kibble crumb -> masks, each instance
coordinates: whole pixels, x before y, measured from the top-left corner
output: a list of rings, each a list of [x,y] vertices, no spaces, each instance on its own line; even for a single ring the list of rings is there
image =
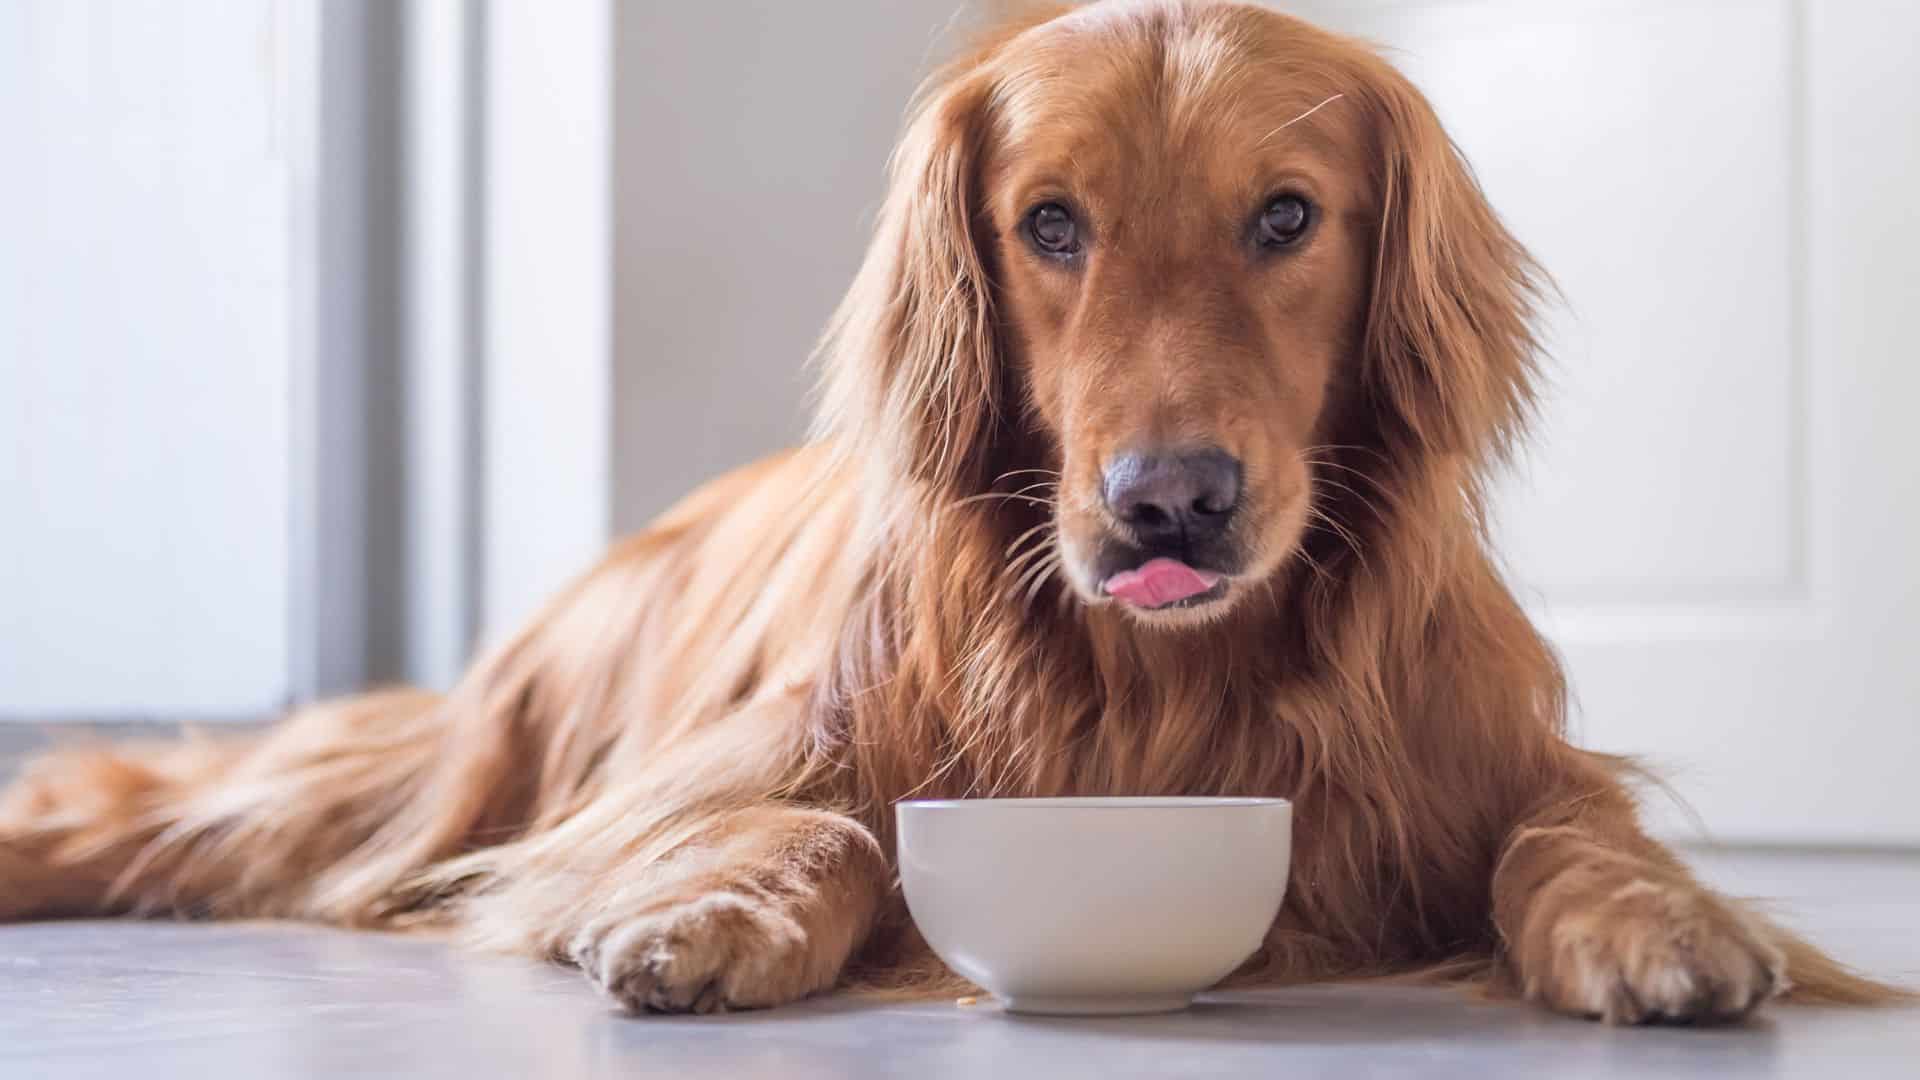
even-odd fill
[[[957,1005],[962,1006],[972,1006],[978,1004],[978,998],[975,996],[964,996],[957,999]]]

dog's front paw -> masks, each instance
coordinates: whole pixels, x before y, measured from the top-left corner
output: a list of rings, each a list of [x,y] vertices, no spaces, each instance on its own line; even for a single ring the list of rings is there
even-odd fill
[[[1717,1023],[1738,1020],[1787,987],[1784,957],[1752,921],[1721,900],[1694,884],[1635,877],[1588,883],[1578,894],[1563,896],[1522,974],[1526,995],[1560,1011],[1616,1023]]]
[[[707,1013],[734,1008],[768,1007],[795,1000],[830,984],[836,972],[830,969],[822,976],[803,926],[777,903],[741,892],[720,891],[600,920],[578,932],[568,950],[571,958],[612,1000],[629,1012]]]

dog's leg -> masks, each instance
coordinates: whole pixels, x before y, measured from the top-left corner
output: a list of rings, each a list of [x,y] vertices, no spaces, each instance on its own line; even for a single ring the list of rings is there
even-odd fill
[[[769,804],[724,814],[691,840],[655,864],[622,866],[610,880],[591,882],[606,898],[587,910],[564,947],[564,954],[620,1006],[630,1011],[697,1012],[778,1005],[832,987],[852,952],[864,941],[891,880],[886,861],[873,835],[853,820],[833,813]]]
[[[1551,815],[1522,825],[1510,837],[1494,874],[1494,916],[1512,968],[1526,996],[1561,1012],[1617,1023],[1729,1021],[1739,1019],[1787,987],[1787,965],[1776,930],[1698,883],[1676,858],[1641,833],[1624,792],[1609,792],[1582,802],[1577,813]]]

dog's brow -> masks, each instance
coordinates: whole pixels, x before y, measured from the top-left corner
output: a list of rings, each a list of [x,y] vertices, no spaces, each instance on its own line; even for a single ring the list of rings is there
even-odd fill
[[[1344,93],[1335,93],[1299,115],[1276,128],[1265,136],[1258,145],[1263,146],[1273,137],[1288,128],[1310,117],[1328,105],[1344,97]]]

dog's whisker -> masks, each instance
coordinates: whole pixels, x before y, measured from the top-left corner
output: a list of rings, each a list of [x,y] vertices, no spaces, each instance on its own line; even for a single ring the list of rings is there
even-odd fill
[[[1006,547],[1004,553],[1007,557],[1011,557],[1015,551],[1031,537],[1041,532],[1053,528],[1053,522],[1045,521],[1031,527],[1014,538]]]
[[[1029,546],[1018,555],[1008,560],[1002,573],[1009,573],[1016,572],[1035,558],[1043,555],[1048,550],[1049,540],[1042,538]]]
[[[1009,586],[1010,592],[1017,592],[1032,575],[1044,571],[1049,563],[1057,558],[1057,553],[1049,548],[1043,548],[1039,556],[1029,562],[1012,575]]]
[[[1035,474],[1057,478],[1061,477],[1061,473],[1056,470],[1034,467],[1009,470],[998,475],[994,480],[996,484],[1004,480],[1017,476],[1029,474]]]
[[[1258,146],[1263,147],[1274,137],[1283,131],[1309,118],[1322,109],[1345,96],[1345,93],[1335,93],[1292,119],[1284,123],[1263,137]]]
[[[1030,606],[1041,588],[1045,586],[1063,564],[1057,554],[1051,559],[1043,562],[1041,568],[1043,572],[1037,575],[1027,588],[1023,600],[1023,606]]]
[[[1056,566],[1060,557],[1059,552],[1049,544],[1041,549],[1042,555],[1030,565],[1023,569],[1015,580],[1014,587],[1017,591],[1027,579],[1037,573],[1043,574]]]
[[[1032,589],[1026,587],[1029,582],[1044,582],[1048,576],[1060,567],[1060,554],[1056,551],[1052,550],[1021,572],[1010,589],[1010,593],[1019,593],[1025,588],[1030,602]]]
[[[1022,502],[1039,506],[1052,506],[1052,500],[1020,493],[1011,493],[989,492],[966,497],[955,501],[949,505],[956,508],[994,500]]]
[[[1302,462],[1313,467],[1337,470],[1361,479],[1385,496],[1392,497],[1396,494],[1379,479],[1366,471],[1331,459],[1302,455]]]
[[[1321,486],[1330,487],[1348,494],[1371,514],[1377,518],[1383,516],[1380,507],[1367,497],[1352,487],[1341,482],[1324,476],[1314,477],[1314,483],[1316,487]]]

